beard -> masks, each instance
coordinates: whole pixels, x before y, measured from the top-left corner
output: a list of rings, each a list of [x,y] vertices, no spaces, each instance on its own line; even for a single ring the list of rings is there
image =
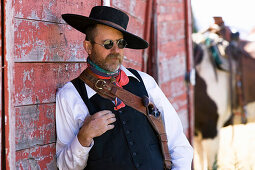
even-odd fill
[[[119,54],[120,53],[114,53],[116,54],[111,54],[107,55],[104,59],[94,55],[95,56],[91,56],[90,59],[97,65],[103,69],[111,72],[114,72],[118,70],[122,63],[124,58],[124,56]]]

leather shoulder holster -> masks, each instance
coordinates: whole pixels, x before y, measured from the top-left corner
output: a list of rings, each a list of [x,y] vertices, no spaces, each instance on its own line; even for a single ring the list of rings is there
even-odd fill
[[[161,116],[160,112],[150,103],[148,97],[146,96],[142,98],[120,87],[119,87],[109,80],[98,79],[90,74],[88,69],[85,69],[81,74],[79,77],[85,83],[94,90],[101,96],[108,99],[113,100],[117,97],[121,100],[127,105],[137,110],[145,115],[148,119],[154,129],[157,133],[160,141],[161,141],[161,148],[164,159],[164,163],[165,169],[170,170],[172,165],[171,159],[167,143],[167,136],[165,130],[164,123]]]

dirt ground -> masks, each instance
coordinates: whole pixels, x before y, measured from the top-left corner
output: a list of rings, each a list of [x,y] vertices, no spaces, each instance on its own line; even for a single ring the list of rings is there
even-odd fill
[[[218,170],[255,170],[255,123],[249,123],[245,125],[241,124],[227,127],[221,129],[220,134],[220,150],[218,158]]]

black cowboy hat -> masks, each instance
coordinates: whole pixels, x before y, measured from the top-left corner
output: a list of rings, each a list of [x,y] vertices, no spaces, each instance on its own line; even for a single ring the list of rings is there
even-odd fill
[[[79,31],[83,33],[85,33],[86,28],[90,25],[97,24],[101,24],[109,26],[118,30],[123,33],[123,36],[125,40],[126,40],[128,45],[127,44],[126,48],[137,49],[144,49],[148,47],[148,42],[143,39],[133,34],[126,31],[127,26],[129,19],[128,15],[121,11],[117,9],[111,7],[103,6],[97,6],[93,7],[89,16],[89,17],[73,14],[63,14],[62,17],[68,24]]]

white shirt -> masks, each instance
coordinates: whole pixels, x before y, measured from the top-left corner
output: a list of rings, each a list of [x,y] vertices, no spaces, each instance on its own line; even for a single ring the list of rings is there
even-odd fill
[[[64,169],[65,170],[69,169],[76,170],[83,169],[86,167],[90,149],[92,148],[94,143],[89,147],[83,147],[79,142],[77,136],[80,128],[83,124],[84,120],[89,113],[88,109],[77,91],[71,82],[69,82],[59,89],[56,95],[56,122],[57,140],[56,147],[57,165],[60,170]],[[151,102],[153,102],[162,114],[165,124],[166,131],[168,140],[168,146],[171,156],[173,164],[173,170],[187,170],[191,169],[191,164],[193,156],[193,150],[186,137],[183,132],[183,128],[180,120],[176,112],[153,78],[147,74],[143,72],[138,71],[143,80],[148,94]],[[89,99],[90,98],[97,93],[92,89],[89,86],[85,85]],[[120,68],[129,76],[135,77],[139,82],[139,79],[123,66]]]

